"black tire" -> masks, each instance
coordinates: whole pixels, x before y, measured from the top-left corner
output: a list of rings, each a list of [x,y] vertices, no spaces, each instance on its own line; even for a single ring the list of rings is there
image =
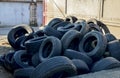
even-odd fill
[[[6,54],[0,56],[0,66],[4,66],[5,59],[5,55]]]
[[[98,25],[101,30],[103,34],[110,33],[110,32],[107,26],[103,23],[102,22],[92,18],[93,19],[89,19],[87,22],[88,24],[93,23],[97,25]]]
[[[68,22],[74,23],[78,20],[77,17],[73,16],[67,16],[65,20],[66,21],[70,21]]]
[[[16,51],[21,49],[20,45],[21,45],[22,40],[23,40],[27,37],[24,35],[22,36],[20,36],[20,37],[16,39],[15,43],[16,49]]]
[[[116,59],[112,57],[106,57],[108,58],[104,58],[95,63],[94,66],[93,66],[91,71],[94,72],[104,70],[110,69],[118,67],[120,67],[120,62]]]
[[[43,36],[35,38],[29,40],[25,42],[25,46],[28,54],[32,55],[40,51],[39,50],[39,49],[42,42],[45,38],[48,38],[46,36]]]
[[[20,51],[16,51],[13,57],[12,62],[13,67],[15,70],[21,68],[25,68],[30,66],[29,63],[31,59],[31,56],[27,54],[25,50],[18,50]]]
[[[61,40],[63,49],[63,51],[67,49],[71,49],[76,50],[78,51],[78,47],[79,43],[82,38],[82,37],[81,33],[75,30],[71,30],[67,32],[66,32],[63,36]]]
[[[45,36],[44,35],[44,31],[43,30],[39,30],[34,33],[36,36],[37,37]]]
[[[64,27],[69,24],[71,23],[67,21],[62,21],[64,22],[61,22],[55,25],[53,28],[56,29],[59,27]]]
[[[15,46],[15,42],[17,38],[28,33],[28,34],[33,33],[33,29],[29,26],[22,24],[20,25],[18,25],[14,27],[9,31],[8,36],[7,38],[10,45],[15,49],[18,48]]]
[[[23,68],[15,70],[14,74],[14,78],[30,78],[30,76],[32,73],[34,69],[34,67],[30,67],[26,68]]]
[[[46,26],[44,29],[44,33],[48,36],[53,36],[59,38],[60,40],[63,35],[62,33],[53,28],[49,26]]]
[[[66,49],[65,53],[64,51],[64,56],[65,56],[71,59],[78,59],[83,60],[90,68],[92,66],[92,62],[93,62],[91,58],[84,53],[79,52],[74,50],[68,49]]]
[[[50,36],[51,37],[47,37],[41,44],[39,51],[39,57],[41,61],[41,62],[50,58],[54,56],[60,56],[62,51],[62,46],[61,42],[58,38]]]
[[[31,75],[30,78],[59,78],[59,76],[58,74],[61,74],[59,73],[64,74],[64,77],[60,77],[61,78],[63,78],[73,76],[77,74],[76,68],[74,64],[73,64],[71,60],[66,57],[62,56],[58,56],[51,58],[43,62],[37,66]]]
[[[79,19],[74,23],[78,23],[78,24],[82,22],[86,22],[87,21],[83,19]]]
[[[64,34],[70,30],[73,30],[75,26],[74,26],[73,22],[72,24],[69,24],[63,27],[58,27],[57,30],[63,34]]]
[[[13,56],[15,53],[16,52],[11,52],[5,55],[5,58],[4,61],[5,59],[4,64],[5,69],[11,72],[13,72],[12,60]]]
[[[48,24],[49,27],[53,27],[57,24],[64,21],[63,19],[59,18],[55,18],[51,20]]]
[[[89,27],[89,31],[97,31],[102,33],[102,31],[97,24],[91,23],[89,24],[88,24],[90,28]]]
[[[41,62],[39,58],[39,53],[37,53],[33,55],[32,58],[32,65],[35,67],[41,63]]]
[[[106,34],[105,35],[106,39],[107,37],[107,42],[109,42],[117,39],[113,34],[109,33],[108,33]]]
[[[107,38],[106,40],[105,36],[103,36],[100,32],[94,31],[87,33],[83,38],[80,43],[79,46],[79,50],[80,52],[84,52],[85,53],[89,56],[95,61],[100,59],[104,53],[106,49],[107,43]],[[91,45],[93,41],[94,41],[97,40],[97,42],[95,48],[91,48],[90,43]]]
[[[75,65],[77,69],[77,73],[78,75],[85,74],[90,72],[89,68],[85,62],[79,59],[73,59],[72,61],[74,65]]]
[[[115,58],[120,61],[120,40],[115,40],[108,43],[108,51],[110,54],[110,56]]]
[[[87,24],[86,22],[82,22],[80,23],[74,23],[74,27],[75,25],[74,29],[80,32],[83,36],[88,32],[89,32],[89,28],[90,28]]]

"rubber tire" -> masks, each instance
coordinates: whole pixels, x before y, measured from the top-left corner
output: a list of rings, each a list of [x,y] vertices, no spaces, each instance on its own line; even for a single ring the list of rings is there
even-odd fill
[[[93,62],[91,58],[84,53],[77,51],[69,49],[66,49],[65,53],[64,51],[64,56],[65,56],[71,59],[79,59],[83,61],[90,67],[91,67]]]
[[[85,74],[90,72],[90,70],[86,63],[83,61],[79,59],[73,59],[72,61],[75,66],[76,66],[77,70],[77,75]]]
[[[53,18],[48,24],[49,27],[53,27],[57,24],[64,21],[63,19],[59,18]]]
[[[29,62],[31,58],[31,56],[26,53],[26,50],[18,50],[20,51],[16,51],[13,57],[12,61],[13,69],[15,70],[21,68],[25,68],[30,66],[29,63]]]
[[[100,32],[94,31],[92,31],[88,33],[84,36],[79,45],[79,50],[80,52],[84,52],[85,53],[89,56],[95,61],[96,61],[100,59],[101,59],[101,58],[103,55],[106,49],[107,43],[107,38],[106,40],[105,36],[103,36]],[[96,47],[89,51],[87,48],[84,47],[88,46],[87,47],[91,46],[87,43],[94,41],[94,39],[98,41],[97,42]],[[87,49],[88,51],[86,51]],[[102,43],[102,44],[101,45],[101,43]]]
[[[61,22],[55,25],[53,28],[56,29],[59,27],[64,27],[69,24],[71,23],[67,21],[62,21],[64,22]]]
[[[76,75],[77,73],[75,65],[73,64],[71,60],[66,57],[62,56],[57,56],[52,58],[51,58],[45,61],[38,65],[32,73],[30,77],[31,78],[59,78],[59,76],[54,77],[53,75],[55,75],[59,73],[61,73],[61,74],[65,72],[68,74],[66,74],[68,78],[69,75],[69,77],[72,76]],[[64,78],[66,77],[62,77],[60,78]]]
[[[39,57],[41,62],[55,56],[60,56],[62,51],[62,46],[61,42],[58,38],[50,36],[51,37],[48,37],[42,42],[40,47],[39,50]]]
[[[34,69],[34,67],[30,67],[26,68],[23,68],[15,70],[14,74],[14,78],[30,78],[30,76],[32,73]]]
[[[5,58],[5,53],[4,55],[0,55],[0,66],[4,66]]]
[[[34,38],[29,40],[25,42],[25,46],[28,54],[32,55],[40,51],[39,50],[41,44],[45,38],[48,38],[46,36],[42,36],[40,37]]]
[[[39,57],[39,53],[35,53],[32,57],[32,65],[35,67],[41,63]]]
[[[5,54],[4,64],[4,68],[9,71],[11,72],[15,71],[13,69],[12,60],[13,56],[15,53],[16,52],[12,52]]]
[[[115,40],[108,43],[108,51],[110,54],[110,56],[115,58],[120,61],[120,40]]]
[[[73,16],[67,16],[65,20],[66,21],[70,21],[68,22],[74,23],[78,20],[77,17]]]
[[[99,26],[100,30],[101,28],[105,31],[101,33],[104,33],[102,34],[110,33],[110,32],[106,25],[100,21],[97,20],[97,19],[91,18],[93,19],[89,19],[87,22],[88,24],[93,23]]]
[[[93,23],[89,23],[91,24],[88,24],[90,28],[89,31],[97,31],[102,33],[102,32],[98,25]]]
[[[15,42],[17,38],[21,36],[26,34],[27,32],[29,34],[34,32],[32,28],[30,26],[23,24],[19,25],[18,25],[12,28],[9,32],[7,38],[10,45],[15,49],[18,47],[15,46]],[[15,36],[16,36],[16,37],[15,38]]]
[[[59,38],[60,40],[63,35],[62,33],[53,28],[49,26],[46,26],[44,29],[44,33],[48,36],[53,36]]]
[[[64,52],[66,49],[72,49],[78,51],[78,47],[79,43],[82,38],[82,37],[81,33],[75,30],[71,30],[67,32],[66,32],[63,36],[61,40],[63,49]]]
[[[105,58],[104,58],[100,60],[95,63],[91,70],[93,72],[104,70],[110,69],[118,67],[120,67],[120,62],[116,59],[112,57],[107,57]]]
[[[45,36],[44,35],[44,31],[43,30],[39,30],[34,33],[36,36],[37,37]]]
[[[106,34],[105,35],[106,39],[107,37],[107,42],[114,41],[112,40],[117,40],[117,39],[113,34],[109,33],[108,33]]]
[[[57,30],[63,34],[64,34],[70,30],[74,30],[75,28],[73,27],[75,27],[73,23],[71,24],[69,24],[63,27],[58,27]]]
[[[83,19],[79,19],[74,23],[80,24],[78,23],[85,22],[87,21]]]
[[[73,28],[80,32],[83,36],[88,32],[89,32],[89,28],[90,28],[87,24],[86,22],[83,22],[79,23],[75,23],[74,25],[75,27]]]

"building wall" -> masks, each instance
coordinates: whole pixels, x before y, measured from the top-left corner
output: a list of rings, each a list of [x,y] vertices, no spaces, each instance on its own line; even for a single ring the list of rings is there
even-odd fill
[[[30,16],[30,3],[18,2],[20,3],[16,2],[12,3],[14,2],[0,2],[0,26],[13,26],[19,24],[29,24]],[[42,4],[40,1],[37,5],[37,16],[38,22],[37,20],[38,25],[41,25],[42,23]]]

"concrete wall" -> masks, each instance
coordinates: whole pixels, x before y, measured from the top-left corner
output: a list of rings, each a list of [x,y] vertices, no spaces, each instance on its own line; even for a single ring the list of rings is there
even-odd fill
[[[0,26],[13,26],[19,24],[29,24],[30,13],[30,9],[29,6],[30,8],[30,3],[22,3],[18,2],[20,3],[14,2],[15,3],[9,2],[0,2]],[[41,25],[42,23],[42,3],[38,3],[37,8],[37,13],[38,25]]]

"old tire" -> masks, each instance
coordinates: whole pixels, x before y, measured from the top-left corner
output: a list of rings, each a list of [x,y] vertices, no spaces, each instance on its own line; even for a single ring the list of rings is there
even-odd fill
[[[81,33],[75,30],[71,30],[67,32],[63,35],[63,36],[61,40],[63,49],[63,51],[67,49],[71,49],[79,51],[78,50],[78,46],[81,39],[82,39],[81,34]]]
[[[25,42],[25,46],[28,54],[32,55],[40,51],[39,50],[39,49],[42,42],[45,38],[48,38],[46,36],[43,36],[35,38],[29,40]]]
[[[30,67],[26,68],[23,68],[15,70],[14,74],[14,78],[30,78],[30,76],[32,73],[34,69],[34,67]]]
[[[47,26],[44,28],[44,33],[48,36],[53,36],[59,38],[60,40],[63,35],[62,33],[51,27]]]
[[[43,62],[37,66],[31,75],[30,78],[59,78],[59,75],[56,74],[61,74],[59,73],[64,74],[67,75],[65,77],[68,77],[76,75],[77,73],[75,65],[73,64],[71,60],[66,57],[62,56],[58,56],[51,58]],[[64,78],[64,77],[60,77],[63,78]]]
[[[90,69],[89,71],[89,68],[85,62],[79,59],[73,59],[72,61],[75,66],[76,66],[77,70],[77,74],[79,75],[89,73]]]
[[[31,58],[31,56],[27,54],[25,50],[18,50],[20,51],[16,51],[13,57],[12,61],[12,65],[14,65],[13,68],[13,69],[17,70],[16,69],[29,67],[29,65],[30,67],[29,62]]]
[[[83,61],[90,67],[92,66],[92,62],[93,62],[91,58],[84,53],[73,50],[69,49],[66,49],[64,53],[64,57],[65,56],[71,59],[79,59]]]
[[[107,40],[101,33],[96,31],[92,31],[92,32],[87,33],[83,38],[80,43],[79,46],[79,50],[80,52],[84,52],[85,53],[89,56],[95,61],[100,59],[104,53],[106,49],[107,44]],[[90,43],[91,45],[94,40],[97,40],[96,46],[94,48],[90,49],[89,50],[90,47]]]
[[[22,24],[20,25],[18,25],[14,27],[9,31],[8,36],[7,38],[10,45],[15,49],[17,48],[15,44],[16,39],[19,37],[28,33],[28,34],[33,33],[33,29],[29,26]]]
[[[60,56],[61,55],[62,47],[61,41],[57,38],[55,37],[49,36],[51,37],[48,37],[42,42],[40,47],[39,50],[39,57],[41,61],[41,62],[50,58],[54,56]]]
[[[110,54],[110,56],[115,58],[120,61],[120,40],[115,40],[108,43],[108,51]]]
[[[104,58],[95,63],[91,70],[92,72],[96,72],[97,71],[110,69],[118,67],[120,67],[120,62],[116,59],[112,57],[106,57],[108,58]]]
[[[70,21],[68,22],[74,23],[78,20],[77,17],[73,16],[67,16],[65,20],[66,21]]]
[[[109,33],[108,33],[106,34],[105,35],[105,36],[107,40],[107,42],[109,42],[117,39],[113,34]]]
[[[32,65],[35,67],[41,63],[40,59],[39,58],[39,53],[35,53],[32,57],[31,61],[32,59]]]

